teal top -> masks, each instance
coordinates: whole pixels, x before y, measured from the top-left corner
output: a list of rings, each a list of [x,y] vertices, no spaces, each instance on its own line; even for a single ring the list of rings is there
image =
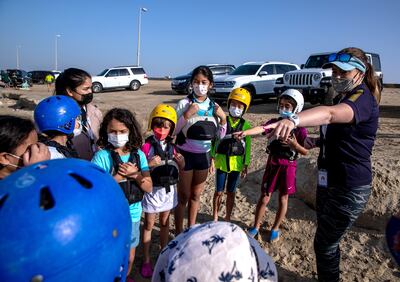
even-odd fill
[[[112,161],[111,153],[107,150],[101,150],[96,153],[91,161],[109,173],[111,171],[113,162]],[[140,201],[129,206],[132,222],[136,222],[140,221],[141,216],[142,212],[142,205]],[[148,163],[144,153],[139,149],[138,152],[140,159],[140,171],[149,171]],[[128,162],[130,154],[121,156],[121,160],[125,163]]]

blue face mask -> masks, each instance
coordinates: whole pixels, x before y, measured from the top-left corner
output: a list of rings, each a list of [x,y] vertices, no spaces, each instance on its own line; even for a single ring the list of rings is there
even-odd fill
[[[291,111],[287,111],[283,109],[279,109],[279,113],[282,118],[289,118],[293,113]]]

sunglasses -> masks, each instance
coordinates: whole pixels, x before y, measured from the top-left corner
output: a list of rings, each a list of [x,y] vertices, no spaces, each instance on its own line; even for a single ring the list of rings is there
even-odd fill
[[[350,54],[344,53],[332,53],[334,54],[330,54],[328,58],[328,62],[338,61],[347,63],[348,62],[351,60],[352,56]]]
[[[359,65],[364,71],[365,72],[366,67],[364,63],[359,59],[358,58],[346,53],[333,53],[328,56],[328,62],[332,62],[337,61],[345,63],[349,63],[350,61]]]

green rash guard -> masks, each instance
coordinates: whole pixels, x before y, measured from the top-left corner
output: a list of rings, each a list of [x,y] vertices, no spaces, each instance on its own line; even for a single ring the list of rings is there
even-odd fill
[[[243,170],[244,165],[248,166],[250,162],[251,154],[251,137],[246,135],[245,140],[245,156],[230,156],[229,161],[230,171],[228,171],[226,161],[226,155],[216,153],[216,149],[219,143],[218,141],[214,143],[211,149],[211,155],[215,160],[214,162],[215,168],[225,172],[237,171],[240,172]],[[241,119],[237,119],[234,123],[230,115],[227,120],[230,124],[231,128],[235,129],[238,125]],[[245,121],[242,129],[243,131],[251,128],[250,122]]]

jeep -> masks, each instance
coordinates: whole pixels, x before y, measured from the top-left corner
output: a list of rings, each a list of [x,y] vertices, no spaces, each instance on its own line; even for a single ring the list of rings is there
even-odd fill
[[[336,95],[331,83],[332,69],[322,69],[323,65],[328,62],[328,56],[334,52],[327,53],[312,54],[304,65],[301,65],[301,70],[297,70],[288,72],[281,78],[277,78],[276,85],[274,89],[275,94],[279,95],[287,89],[289,88],[298,89],[303,93],[305,100],[313,104],[321,103],[327,105],[332,105],[334,96]],[[379,79],[382,87],[383,77],[379,55],[374,53],[366,53],[369,61],[374,67],[376,75]]]

